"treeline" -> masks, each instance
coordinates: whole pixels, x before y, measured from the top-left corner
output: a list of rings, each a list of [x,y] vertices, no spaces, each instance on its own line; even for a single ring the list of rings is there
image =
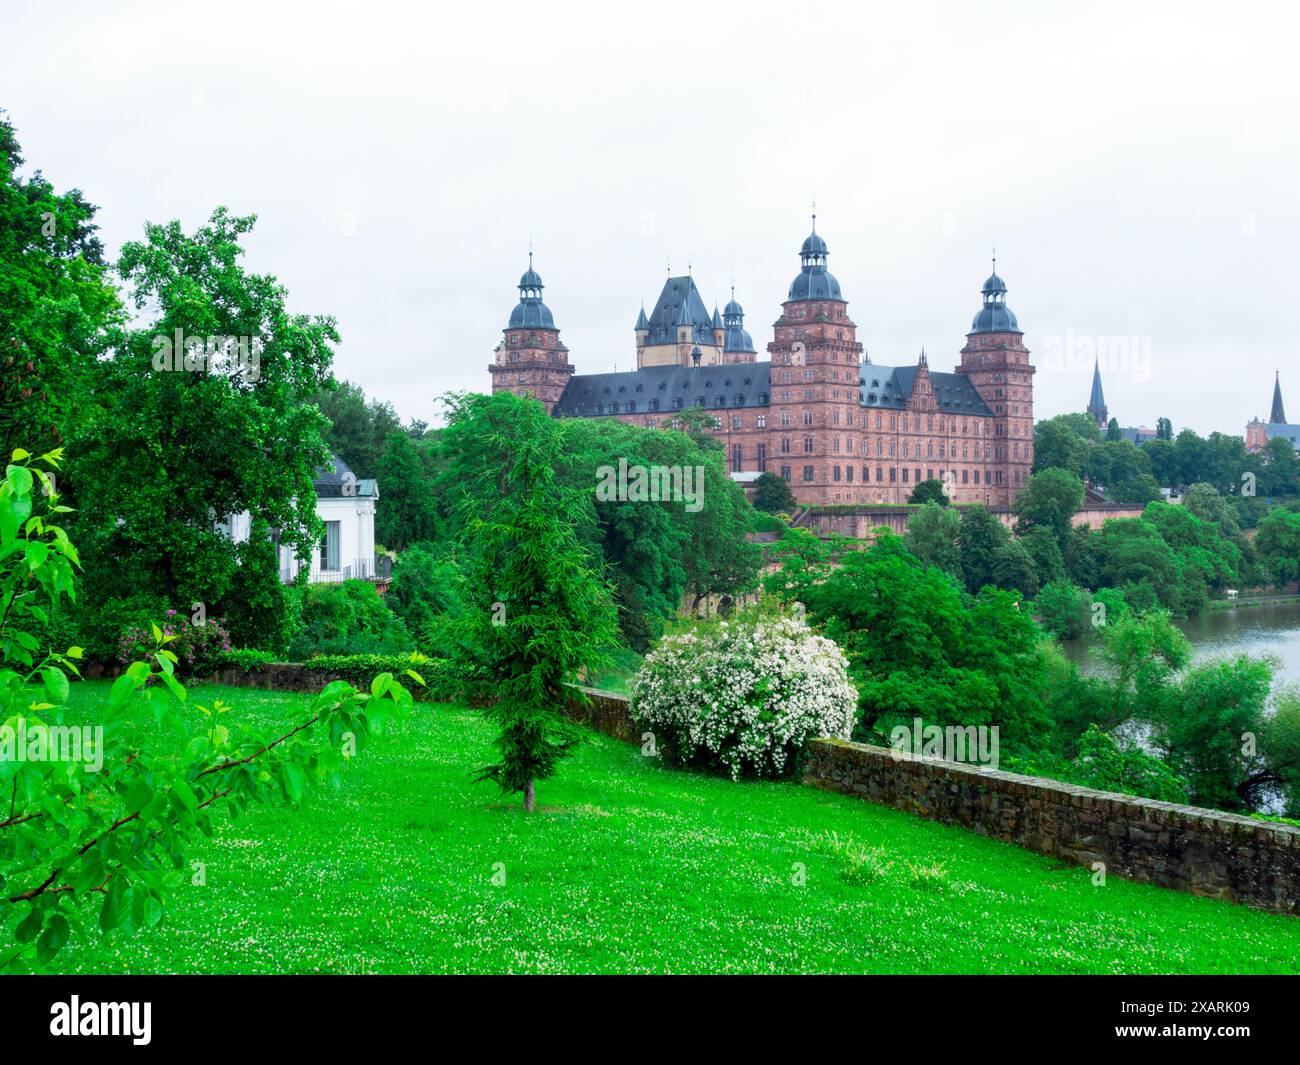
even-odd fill
[[[986,535],[993,527],[978,507],[956,521],[960,538],[945,568],[916,554],[917,540],[884,532],[867,548],[848,540],[824,540],[805,530],[790,528],[775,550],[781,568],[763,579],[766,591],[786,602],[805,603],[809,619],[843,649],[860,696],[856,739],[888,747],[893,728],[915,724],[998,728],[1002,769],[1052,777],[1091,787],[1239,812],[1258,812],[1279,801],[1292,818],[1300,814],[1300,697],[1293,691],[1271,695],[1272,663],[1247,656],[1191,666],[1189,644],[1165,610],[1132,611],[1122,602],[1099,623],[1099,653],[1109,668],[1102,677],[1085,677],[1044,634],[1015,591],[978,582],[977,570],[960,566],[1005,554],[1006,540]]]
[[[1300,459],[1286,439],[1273,439],[1261,453],[1249,454],[1241,437],[1216,432],[1204,439],[1188,428],[1174,435],[1169,419],[1160,419],[1157,438],[1138,445],[1120,438],[1116,424],[1104,433],[1089,414],[1066,414],[1039,422],[1035,428],[1035,472],[1053,468],[1064,469],[1102,489],[1115,502],[1142,505],[1161,497],[1161,487],[1181,490],[1196,484],[1209,484],[1232,503],[1242,527],[1251,528],[1267,510],[1266,499],[1300,498]]]

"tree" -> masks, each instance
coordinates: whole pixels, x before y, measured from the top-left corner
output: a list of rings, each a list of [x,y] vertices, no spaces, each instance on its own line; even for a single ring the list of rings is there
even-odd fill
[[[1117,419],[1112,417],[1109,421],[1106,432],[1106,440],[1112,442],[1117,442],[1123,439],[1122,431]]]
[[[17,175],[24,159],[13,128],[0,111],[0,454],[7,455],[21,443],[40,452],[63,443],[96,396],[93,380],[97,358],[105,351],[111,331],[122,322],[123,312],[108,272],[94,219],[96,209],[75,189],[60,195],[38,170],[30,180]]]
[[[1059,579],[1045,584],[1039,592],[1034,602],[1034,611],[1044,629],[1058,639],[1076,639],[1085,631],[1090,607],[1090,598],[1087,593],[1071,584],[1068,580]]]
[[[1159,417],[1157,420],[1156,439],[1163,441],[1172,441],[1173,437],[1172,421],[1166,417]]]
[[[962,576],[966,589],[974,594],[987,585],[997,585],[996,569],[1000,552],[1010,540],[1010,534],[1004,525],[981,505],[974,505],[965,509],[960,519],[958,541],[961,559]]]
[[[346,381],[339,383],[332,380],[312,398],[329,422],[323,434],[331,451],[339,455],[360,479],[377,478],[381,460],[392,434],[403,431],[398,415],[391,404],[368,399],[360,386]],[[411,434],[415,439],[421,434]]]
[[[909,517],[903,542],[908,551],[925,564],[935,566],[960,580],[962,576],[961,551],[959,545],[960,517],[955,509],[930,501]]]
[[[753,504],[755,509],[769,513],[792,513],[796,506],[796,501],[787,481],[783,477],[766,470],[757,478]]]
[[[616,637],[616,616],[609,588],[599,575],[599,562],[580,543],[572,516],[580,504],[578,493],[561,489],[554,474],[561,457],[560,428],[536,400],[501,393],[489,399],[486,412],[491,429],[483,443],[490,460],[484,472],[497,487],[493,497],[466,495],[463,549],[467,558],[465,611],[455,628],[466,665],[471,668],[479,695],[493,700],[487,712],[499,729],[499,761],[483,769],[479,778],[494,781],[504,793],[522,793],[527,812],[535,808],[535,783],[553,774],[559,761],[580,738],[580,730],[561,709],[577,693],[569,686],[581,671],[593,668]]]
[[[1071,527],[1073,516],[1081,507],[1084,496],[1084,486],[1077,476],[1064,469],[1046,469],[1032,475],[1014,501],[1013,510],[1017,517],[1016,532],[1021,536],[1036,527],[1046,527],[1055,538],[1059,547],[1063,549]]]
[[[279,543],[305,560],[322,532],[315,513],[314,470],[326,462],[319,411],[306,400],[324,381],[338,337],[332,318],[288,314],[285,289],[271,276],[248,274],[239,263],[241,239],[253,228],[255,218],[234,216],[218,207],[208,223],[187,235],[178,222],[145,226],[146,240],[124,244],[117,271],[130,283],[142,324],[122,331],[111,358],[98,364],[100,405],[77,436],[82,452],[69,469],[79,508],[76,525],[86,559],[88,597],[95,612],[112,600],[148,592],[189,614],[194,603],[217,613],[231,590],[241,551],[218,523],[246,511],[258,529],[278,529]],[[245,553],[245,564],[272,566],[273,553]]]
[[[1065,469],[1076,476],[1081,476],[1089,447],[1088,442],[1065,421],[1060,417],[1040,422],[1035,426],[1034,459],[1033,468],[1035,472],[1051,468]]]
[[[932,478],[917,484],[910,495],[907,503],[915,505],[933,503],[943,506],[948,504],[948,499],[943,487],[942,481]]]
[[[1269,580],[1278,585],[1282,585],[1300,578],[1300,514],[1276,507],[1260,521],[1254,543],[1260,565]]]
[[[416,445],[405,432],[390,432],[386,448],[378,463],[380,496],[376,508],[376,539],[388,549],[400,552],[412,543],[437,539],[438,519],[431,481],[425,472]]]

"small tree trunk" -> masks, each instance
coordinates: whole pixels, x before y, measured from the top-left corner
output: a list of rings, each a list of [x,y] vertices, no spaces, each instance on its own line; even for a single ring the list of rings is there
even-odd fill
[[[530,813],[534,811],[535,807],[535,794],[533,781],[529,780],[526,784],[524,790],[524,807],[526,811]]]

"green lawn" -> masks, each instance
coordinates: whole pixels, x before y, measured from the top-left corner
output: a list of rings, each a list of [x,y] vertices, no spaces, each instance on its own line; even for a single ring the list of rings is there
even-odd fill
[[[491,758],[491,729],[473,712],[455,707],[419,705],[414,715],[366,748],[338,791],[316,791],[299,812],[267,807],[234,824],[223,815],[216,839],[201,840],[192,856],[206,863],[207,886],[185,888],[174,899],[161,929],[68,947],[55,963],[62,972],[701,972],[1300,972],[1300,920],[1117,880],[1094,888],[1089,871],[888,809],[792,784],[742,783],[665,769],[627,745],[595,735],[539,792],[540,812],[530,817],[471,776]],[[191,692],[200,699],[223,698],[248,715],[270,722],[298,720],[306,700],[302,696],[206,687]],[[883,872],[865,883],[845,879],[847,863],[825,844],[828,830],[883,849]],[[90,713],[106,696],[106,684],[86,683],[73,696]],[[911,867],[939,863],[948,871],[937,885],[917,886]],[[807,882],[794,883],[801,862]]]

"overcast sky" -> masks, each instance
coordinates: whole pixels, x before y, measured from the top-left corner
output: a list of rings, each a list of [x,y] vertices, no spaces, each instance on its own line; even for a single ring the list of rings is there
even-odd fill
[[[770,339],[816,199],[819,231],[872,361],[910,363],[924,345],[933,369],[951,369],[976,310],[992,247],[1037,365],[1037,417],[1086,406],[1093,344],[1102,344],[1108,405],[1123,425],[1152,425],[1165,414],[1179,427],[1240,433],[1249,416],[1266,413],[1276,367],[1294,420],[1300,420],[1300,68],[1295,57],[1300,11],[1292,4],[890,3],[680,3],[240,4],[4,3],[0,102],[16,125],[28,164],[101,205],[102,235],[113,254],[149,220],[199,224],[217,204],[260,216],[245,262],[288,286],[292,310],[336,315],[342,335],[335,371],[409,416],[434,420],[434,397],[447,390],[488,390],[487,363],[515,300],[531,233],[549,304],[579,373],[633,368],[637,308],[690,261],[706,302],[725,302],[732,276],[759,351]]]

